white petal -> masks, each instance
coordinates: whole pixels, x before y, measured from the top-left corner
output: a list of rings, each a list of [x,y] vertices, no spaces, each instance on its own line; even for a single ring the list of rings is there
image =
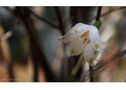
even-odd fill
[[[68,52],[71,52],[72,49],[71,57],[72,56],[77,55],[81,54],[81,53],[84,49],[84,45],[80,37],[79,37],[75,35],[71,35],[71,37],[69,41],[69,45]],[[70,56],[70,53],[69,54]]]
[[[87,25],[82,23],[79,23],[75,25],[72,29],[67,32],[65,36],[59,38],[59,39],[65,41],[63,42],[69,43],[69,46],[67,50],[67,55],[70,56],[78,55],[82,53],[84,50],[85,52],[85,59],[88,60],[89,60],[93,57],[95,49],[96,50],[100,50],[101,46],[102,46],[102,42],[100,38],[98,30],[95,26],[91,25]],[[90,42],[85,44],[84,42],[85,38],[85,36],[83,40],[82,35],[86,32],[89,31],[89,39],[91,42],[90,44]]]
[[[82,53],[84,49],[85,45],[83,42],[82,38],[81,37],[81,33],[83,33],[89,30],[84,28],[86,27],[86,28],[90,26],[80,23],[78,24],[77,24],[65,35],[67,40],[64,40],[68,42],[69,42],[70,46],[69,44],[68,52],[70,52],[71,52],[71,49],[73,51],[74,50],[74,52],[71,53],[73,54],[67,53],[69,54],[67,55],[75,56],[73,55],[78,55]]]
[[[90,60],[93,58],[94,54],[94,49],[91,43],[89,44],[85,47],[84,54],[84,56],[85,60],[89,61]]]
[[[98,30],[95,26],[92,26],[92,30],[91,28],[89,35],[91,42],[93,46],[96,50],[100,50],[102,46],[102,42],[100,38],[100,36]]]
[[[75,25],[70,31],[71,33],[78,32],[77,34],[80,36],[85,32],[90,30],[94,28],[94,26],[81,23],[79,23]]]

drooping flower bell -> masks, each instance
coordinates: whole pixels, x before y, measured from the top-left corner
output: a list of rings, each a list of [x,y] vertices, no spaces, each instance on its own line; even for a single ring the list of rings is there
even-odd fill
[[[90,65],[91,62],[92,64],[92,60],[94,60],[97,56],[98,52],[101,50],[103,42],[102,44],[102,42],[100,38],[98,30],[95,26],[91,25],[83,24],[84,23],[79,23],[77,24],[63,36],[59,38],[62,39],[65,43],[69,43],[69,47],[67,49],[67,55],[70,56],[74,56],[82,54],[84,54],[84,59],[88,61]]]

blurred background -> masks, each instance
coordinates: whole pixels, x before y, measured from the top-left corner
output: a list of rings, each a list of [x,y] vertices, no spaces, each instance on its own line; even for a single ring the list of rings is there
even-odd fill
[[[96,20],[99,7],[38,7],[0,7],[0,82],[45,82],[43,81],[50,82],[76,82],[81,81],[85,82],[90,81],[90,76],[89,67],[86,61],[79,71],[76,76],[69,80],[70,74],[73,68],[76,64],[78,60],[79,56],[73,57],[67,57],[65,52],[67,45],[64,45],[63,42],[59,41],[57,37],[65,35],[66,32],[70,30],[71,27],[80,22],[87,24],[93,24]],[[101,20],[102,24],[99,30],[101,38],[105,43],[105,47],[102,51],[98,56],[97,60],[95,63],[93,74],[95,82],[126,82],[126,55],[125,57],[126,51],[126,7],[101,7],[101,11],[99,19]]]

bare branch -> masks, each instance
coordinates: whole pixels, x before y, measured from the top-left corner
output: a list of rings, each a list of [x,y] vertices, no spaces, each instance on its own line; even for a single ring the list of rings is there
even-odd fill
[[[39,16],[34,12],[29,9],[27,9],[27,11],[40,20],[44,22],[54,28],[59,29],[60,29],[59,26],[54,24],[50,22],[44,18]]]
[[[54,7],[57,17],[59,23],[59,27],[62,34],[63,36],[65,33],[63,21],[63,18],[61,13],[58,7]]]
[[[120,8],[115,8],[108,11],[102,14],[101,13],[101,18],[110,14],[114,12],[119,10],[126,9],[126,7],[118,7]],[[91,18],[93,19],[91,20],[96,19],[97,16],[95,16]]]
[[[98,8],[96,19],[96,21],[99,21],[100,19],[102,7],[100,5]]]
[[[30,48],[33,59],[34,69],[34,73],[33,80],[37,82],[38,80],[39,71],[39,67],[40,63],[41,63],[47,78],[47,81],[55,81],[54,73],[53,72],[49,64],[50,63],[48,63],[42,48],[41,47],[41,46],[35,33],[35,26],[34,26],[32,18],[31,18],[29,13],[27,12],[26,7],[16,7],[15,11],[15,15],[21,19],[24,24],[24,25],[26,28],[27,32],[29,36],[30,44]]]
[[[104,62],[101,61],[98,63],[93,67],[94,71],[94,72],[101,69],[113,61],[117,60],[121,60],[119,59],[124,56],[125,54],[126,56],[126,50],[119,52],[118,50],[117,53],[111,56],[109,59],[105,60],[104,61]],[[84,72],[80,80],[81,81],[85,80],[89,75],[89,69],[85,74]]]

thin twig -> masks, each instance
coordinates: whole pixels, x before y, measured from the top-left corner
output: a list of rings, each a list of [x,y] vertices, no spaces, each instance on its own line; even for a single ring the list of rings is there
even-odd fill
[[[15,15],[19,17],[21,19],[25,26],[28,34],[29,35],[30,43],[31,55],[32,53],[34,68],[34,77],[33,75],[34,81],[38,81],[39,69],[40,61],[42,64],[43,69],[44,67],[44,71],[46,75],[47,79],[47,81],[55,81],[54,75],[48,62],[47,61],[47,60],[41,47],[37,37],[35,33],[35,27],[33,23],[32,18],[31,18],[29,13],[28,13],[26,8],[24,7],[16,7],[15,11]]]
[[[44,18],[37,15],[36,13],[29,9],[27,9],[27,11],[40,20],[44,22],[54,28],[59,29],[60,29],[59,26],[54,24],[50,22]]]
[[[52,23],[45,19],[46,18],[41,17],[31,10],[29,9],[27,9],[28,12],[35,17],[40,20],[54,28],[59,29],[58,25],[56,25]],[[12,12],[12,10],[8,7],[3,7],[10,12]]]
[[[102,62],[102,61],[96,64],[93,68],[94,72],[95,72],[101,69],[112,62],[112,61],[119,60],[120,60],[120,58],[124,56],[125,54],[126,56],[126,50],[125,50],[121,52],[117,51],[117,53],[113,55],[108,59],[104,60],[104,62]],[[85,77],[86,79],[89,74],[89,69],[85,74],[84,72],[80,80],[81,81],[85,80]]]
[[[100,5],[98,8],[96,19],[96,21],[99,21],[100,19],[102,7]]]
[[[64,35],[65,33],[65,29],[64,31],[65,27],[64,29],[63,18],[59,8],[58,7],[54,7],[57,17],[59,23],[59,27],[61,31],[61,34]]]
[[[126,54],[126,50],[125,50],[121,52],[117,51],[117,53],[112,56],[108,61],[106,60],[103,62],[99,62],[95,67],[94,65],[95,70],[96,70],[104,66],[105,65],[109,64],[111,62],[116,59],[118,59]],[[103,60],[102,59],[102,61],[103,61]]]
[[[114,12],[119,10],[126,9],[126,7],[118,7],[120,8],[115,8],[111,9],[108,11],[100,15],[102,16],[99,17],[103,18],[102,17],[109,15]],[[97,15],[95,16],[94,16],[90,19],[92,20],[96,19]]]
[[[102,14],[101,13],[101,17],[107,16],[108,15],[115,11],[123,9],[126,9],[126,7],[118,7],[120,8],[115,8],[108,11]]]
[[[62,36],[65,35],[65,26],[63,22],[63,18],[61,13],[59,7],[54,7],[55,12],[57,17],[59,30],[61,32]],[[61,63],[61,81],[65,81],[64,74],[65,64],[64,66],[65,62],[66,56],[63,56]],[[65,53],[66,44],[63,44],[63,49]]]

